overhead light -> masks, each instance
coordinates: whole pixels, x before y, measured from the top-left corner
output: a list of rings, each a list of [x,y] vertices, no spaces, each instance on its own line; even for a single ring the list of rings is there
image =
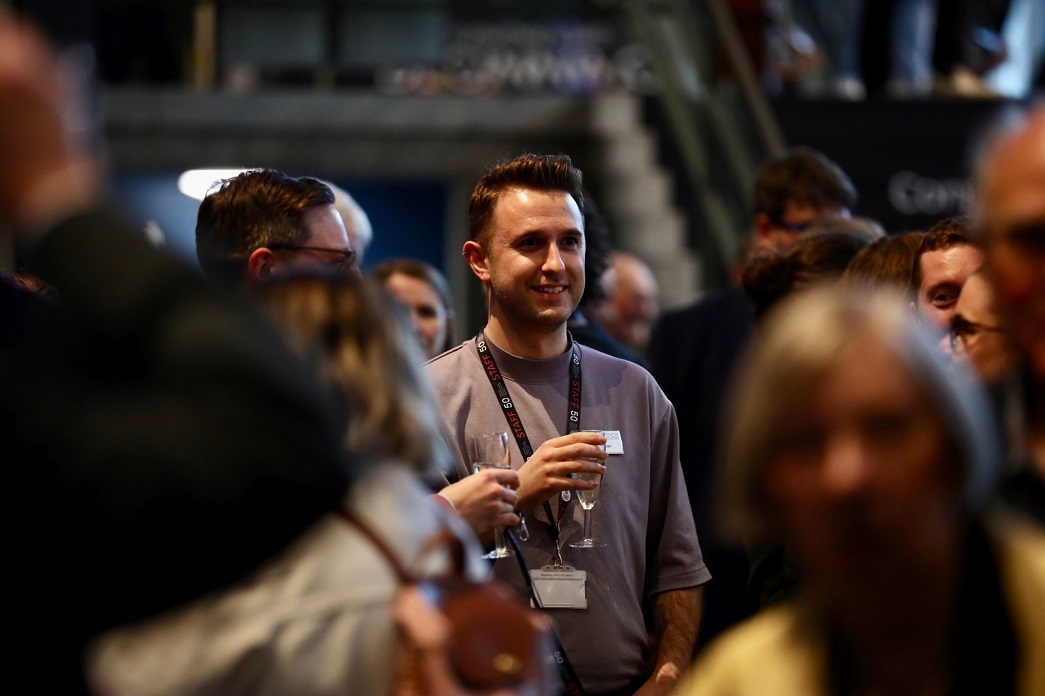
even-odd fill
[[[242,168],[236,169],[194,169],[183,172],[178,179],[178,188],[181,193],[197,200],[202,200],[213,187],[217,183],[221,180],[233,177],[247,170]]]

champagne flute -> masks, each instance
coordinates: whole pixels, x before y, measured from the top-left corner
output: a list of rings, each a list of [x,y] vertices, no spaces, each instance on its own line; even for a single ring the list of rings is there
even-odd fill
[[[473,471],[477,473],[482,470],[491,468],[502,469],[510,469],[509,450],[509,434],[505,431],[499,432],[472,434],[471,441]],[[493,559],[513,556],[514,552],[507,546],[503,527],[494,527],[494,549],[483,557]]]
[[[572,478],[594,481],[598,484],[596,488],[589,490],[575,490],[574,492],[577,496],[583,511],[584,537],[582,541],[567,544],[572,548],[590,548],[605,547],[606,544],[594,538],[592,526],[592,509],[598,501],[602,485],[603,475],[597,473],[577,472],[572,474]],[[586,459],[584,460],[599,463],[604,463],[601,459]],[[586,430],[582,432],[596,432],[602,434],[602,430]],[[605,453],[606,445],[602,444],[597,446]]]

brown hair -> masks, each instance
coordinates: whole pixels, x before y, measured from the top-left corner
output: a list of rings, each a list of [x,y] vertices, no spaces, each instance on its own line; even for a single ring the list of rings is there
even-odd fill
[[[468,209],[470,239],[480,244],[485,250],[495,206],[501,194],[508,189],[521,188],[543,191],[564,191],[572,196],[583,215],[584,203],[581,171],[574,166],[569,156],[563,154],[553,155],[541,155],[528,153],[496,164],[481,177],[472,194]]]
[[[453,329],[454,307],[448,282],[441,272],[433,266],[421,260],[409,258],[396,258],[382,261],[372,270],[371,277],[383,284],[393,275],[402,275],[420,280],[427,283],[436,293],[447,312],[447,319],[446,336],[443,346],[439,347],[440,353],[449,350],[454,344]]]
[[[754,303],[756,316],[760,318],[781,300],[793,292],[827,279],[839,277],[859,251],[867,246],[869,242],[862,234],[850,232],[827,232],[801,237],[785,249],[757,255],[743,268],[742,281],[744,289]]]
[[[909,292],[913,265],[925,232],[914,231],[883,238],[871,243],[857,254],[846,269],[844,276],[849,281],[877,286],[888,286],[905,293]]]
[[[952,216],[939,221],[929,228],[922,239],[915,257],[910,276],[910,292],[917,294],[921,283],[922,277],[920,261],[922,255],[928,252],[949,249],[956,246],[965,245],[975,245],[970,237],[970,219],[966,216]]]
[[[294,177],[272,169],[256,169],[219,182],[200,204],[195,232],[197,257],[204,272],[211,281],[234,285],[240,282],[250,256],[256,249],[271,245],[292,245],[306,243],[308,231],[303,222],[304,212],[315,207],[334,204],[334,196],[329,187],[313,177]]]
[[[819,209],[834,207],[853,208],[857,200],[857,192],[850,179],[839,166],[817,151],[807,148],[796,148],[785,157],[771,161],[761,167],[757,175],[753,193],[754,212],[766,214],[774,223],[782,223],[784,212],[789,202],[804,203]]]

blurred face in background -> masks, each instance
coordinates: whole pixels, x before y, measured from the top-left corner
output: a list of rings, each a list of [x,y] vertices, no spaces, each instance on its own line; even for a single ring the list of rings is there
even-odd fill
[[[782,249],[794,242],[800,234],[808,230],[816,224],[830,220],[849,218],[851,214],[848,208],[841,206],[818,207],[805,201],[791,199],[786,204],[780,219],[776,220],[764,213],[756,214],[755,224],[758,235],[757,249]]]
[[[612,336],[633,349],[644,350],[649,343],[652,327],[659,313],[659,285],[650,267],[641,259],[631,254],[620,252],[615,252],[610,255],[611,266],[603,277],[602,282],[608,296],[606,301],[593,308],[592,315]]]
[[[393,273],[384,282],[386,288],[408,311],[412,327],[420,342],[427,358],[432,358],[441,353],[447,339],[449,311],[443,303],[437,291],[426,280],[400,273]]]
[[[827,602],[848,607],[863,605],[866,598],[898,589],[900,567],[911,573],[930,560],[955,537],[960,518],[960,476],[950,458],[946,434],[933,406],[921,391],[908,368],[890,348],[863,332],[838,354],[786,422],[786,428],[764,472],[765,497],[774,527],[806,574],[810,587]]]

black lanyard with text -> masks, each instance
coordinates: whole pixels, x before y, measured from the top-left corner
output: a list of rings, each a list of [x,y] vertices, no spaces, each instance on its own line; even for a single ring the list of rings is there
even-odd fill
[[[487,376],[499,400],[510,431],[516,439],[525,462],[531,457],[534,451],[507,387],[486,341],[484,331],[476,337],[477,351]],[[582,377],[579,351],[574,343],[572,350],[569,369],[570,385],[566,430],[569,435],[578,431],[580,426]],[[556,558],[562,559],[560,553],[559,522],[569,502],[569,497],[560,496],[558,515],[554,517],[549,502],[544,500],[543,506],[555,531]]]

